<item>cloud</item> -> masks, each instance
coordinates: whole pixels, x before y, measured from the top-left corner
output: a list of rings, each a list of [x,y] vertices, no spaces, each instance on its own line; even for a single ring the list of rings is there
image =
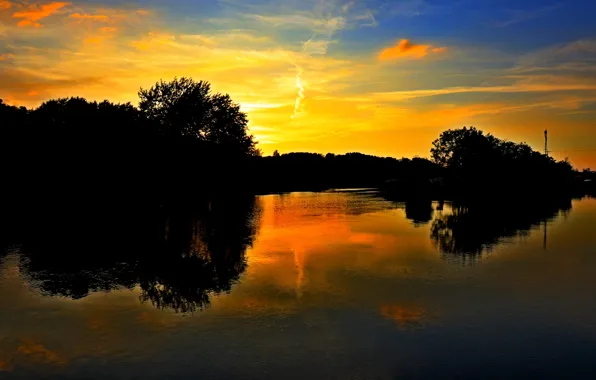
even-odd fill
[[[170,33],[150,32],[148,35],[139,40],[136,40],[130,43],[132,46],[141,51],[147,51],[151,49],[154,49],[160,46],[171,46],[175,45],[176,37],[175,35]]]
[[[525,79],[512,85],[504,86],[446,87],[447,88],[403,91],[397,91],[374,93],[375,98],[380,101],[405,101],[417,98],[456,94],[467,93],[521,93],[544,92],[571,91],[596,91],[596,83],[584,83],[580,81],[574,81],[570,78],[566,79],[562,78],[560,80],[554,81],[546,81],[534,83]]]
[[[519,58],[516,66],[511,71],[523,72],[547,70],[553,68],[572,71],[578,69],[585,71],[594,68],[596,64],[596,39],[583,39],[560,45],[550,47],[526,54]]]
[[[61,9],[71,4],[64,2],[54,2],[52,3],[45,4],[38,6],[31,5],[27,10],[14,13],[12,17],[18,19],[22,19],[18,24],[19,27],[41,27],[41,23],[37,22],[56,13]]]
[[[99,32],[104,33],[112,33],[118,30],[114,27],[102,27],[98,29]]]
[[[574,112],[579,112],[585,105],[596,102],[596,95],[588,97],[575,97],[563,96],[552,100],[538,101],[528,100],[522,103],[517,104],[509,102],[482,103],[465,105],[445,104],[436,105],[433,109],[421,112],[419,116],[424,119],[426,123],[438,125],[446,125],[469,121],[478,116],[490,116],[510,114],[516,114],[516,119],[523,119],[518,113],[533,111],[544,112],[548,110],[555,111],[559,114]]]
[[[69,16],[69,18],[80,20],[87,20],[105,22],[109,22],[110,20],[108,16],[104,15],[93,15],[86,13],[74,13]]]
[[[337,41],[333,40],[324,39],[318,40],[314,40],[311,38],[303,43],[303,52],[309,54],[313,54],[322,55],[326,54],[330,44],[337,43]]]
[[[409,17],[419,16],[429,12],[431,6],[424,0],[403,0],[399,1],[388,1],[381,6],[381,11],[388,14]]]
[[[11,66],[4,66],[0,72],[0,83],[2,83],[2,88],[0,92],[0,98],[9,99],[8,103],[16,105],[38,105],[45,100],[52,97],[69,96],[83,89],[103,88],[104,90],[114,86],[106,81],[105,77],[92,77],[86,76],[82,73],[74,77],[68,77],[64,71],[57,72],[51,69],[43,70],[21,68],[17,68],[18,63]],[[48,67],[50,61],[40,57],[41,64]],[[18,55],[15,60],[19,59]]]
[[[9,9],[12,7],[12,3],[10,1],[6,0],[0,0],[0,10],[4,10]]]
[[[516,10],[510,11],[511,17],[507,20],[499,22],[495,24],[498,27],[506,27],[515,24],[527,21],[538,18],[544,14],[550,12],[559,8],[564,4],[560,3],[558,4],[554,4],[543,8],[531,10],[530,11]]]
[[[312,12],[300,12],[288,14],[283,13],[274,15],[250,14],[247,17],[272,26],[294,29],[301,29],[313,34],[310,38],[302,43],[301,53],[295,54],[297,59],[289,58],[296,71],[294,84],[296,95],[294,109],[290,119],[294,119],[305,114],[304,105],[306,98],[306,88],[309,83],[302,79],[308,69],[302,61],[311,59],[315,55],[326,56],[330,44],[337,42],[333,40],[333,36],[339,31],[347,27],[349,19],[349,13],[355,2],[350,2],[339,6],[334,2],[328,2],[320,1]],[[353,18],[354,21],[367,20],[371,26],[377,23],[370,12]]]
[[[333,33],[345,27],[346,23],[346,18],[339,16],[328,18],[320,17],[316,15],[306,14],[291,14],[289,15],[247,15],[247,17],[269,24],[275,27],[279,27],[300,28],[322,34]]]
[[[393,47],[383,49],[379,55],[379,59],[382,61],[386,61],[407,58],[420,59],[425,57],[430,54],[436,54],[443,53],[448,49],[445,47],[435,47],[432,45],[421,45],[412,43],[409,39],[402,39]]]
[[[249,44],[254,45],[261,45],[271,43],[273,39],[269,36],[261,35],[256,35],[250,32],[244,31],[237,31],[226,31],[225,33],[209,34],[182,34],[178,36],[178,39],[182,41],[193,42],[197,42],[206,45],[232,47],[245,47]]]
[[[85,38],[83,43],[90,44],[96,44],[94,45],[103,44],[107,40],[113,38],[118,29],[114,27],[102,27],[98,28],[96,33]]]
[[[378,23],[372,12],[368,11],[367,11],[363,14],[355,17],[354,19],[358,21],[363,21],[365,22],[361,24],[361,26],[366,27],[374,27],[378,26]]]

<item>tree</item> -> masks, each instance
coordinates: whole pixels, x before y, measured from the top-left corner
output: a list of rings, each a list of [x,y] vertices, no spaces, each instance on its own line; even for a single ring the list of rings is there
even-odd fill
[[[279,154],[278,150],[275,150],[273,153],[273,157],[280,157],[280,152]]]
[[[204,81],[196,82],[192,79],[183,77],[169,82],[160,81],[148,90],[143,89],[139,91],[140,102],[139,107],[142,113],[152,122],[158,125],[160,129],[165,135],[177,137],[189,137],[239,152],[254,156],[260,155],[253,136],[248,133],[247,126],[248,122],[247,115],[240,110],[240,106],[232,101],[229,95],[211,92],[211,85]]]
[[[495,146],[495,138],[491,135],[486,135],[481,131],[473,127],[469,128],[465,127],[462,129],[444,131],[433,143],[433,147],[431,151],[432,160],[437,164],[452,169],[460,169],[470,163],[477,162],[483,156],[485,156],[491,152]]]
[[[526,144],[502,140],[472,127],[464,128],[455,130],[448,130],[442,133],[438,139],[434,141],[431,153],[434,162],[448,169],[449,178],[457,188],[457,192],[461,194],[466,193],[478,194],[489,190],[495,193],[530,191],[546,188],[550,190],[562,190],[568,188],[573,175],[573,169],[567,160],[556,162],[553,158],[536,151]]]

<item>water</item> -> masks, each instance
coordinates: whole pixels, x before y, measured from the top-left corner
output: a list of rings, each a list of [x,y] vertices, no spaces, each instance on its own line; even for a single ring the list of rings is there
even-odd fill
[[[0,379],[58,378],[63,379],[250,379],[273,378],[298,379],[523,378],[583,379],[596,378],[596,232],[596,199],[583,199],[552,205],[530,203],[509,208],[494,204],[473,211],[435,202],[403,203],[388,201],[371,190],[262,196],[238,207],[211,205],[194,216],[167,216],[155,242],[147,237],[120,242],[102,230],[100,235],[85,232],[98,230],[76,220],[76,233],[63,230],[10,246],[0,260]]]

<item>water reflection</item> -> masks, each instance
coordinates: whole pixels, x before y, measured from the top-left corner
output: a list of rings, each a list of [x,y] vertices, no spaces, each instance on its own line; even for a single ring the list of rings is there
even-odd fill
[[[421,227],[431,222],[435,211],[433,207],[433,203],[431,199],[426,197],[413,197],[407,198],[395,197],[389,193],[381,193],[382,198],[392,203],[396,208],[404,210],[406,219],[410,220],[415,227]],[[442,208],[442,202],[440,204]]]
[[[27,236],[8,245],[20,244],[3,259],[0,279],[0,377],[13,379],[54,378],[289,378],[485,378],[504,378],[513,373],[530,378],[589,378],[593,371],[592,353],[596,347],[596,311],[593,300],[596,237],[592,232],[596,214],[595,200],[573,201],[573,213],[549,222],[549,218],[570,207],[569,203],[494,204],[485,208],[425,202],[391,202],[374,193],[332,192],[264,196],[247,200],[230,199],[183,210],[165,210],[100,218],[85,212],[31,219]],[[445,260],[480,256],[498,245],[498,251],[480,265],[463,269]],[[544,252],[542,230],[531,229],[545,219],[548,226],[548,249]],[[448,237],[433,237],[435,226],[440,226]],[[194,315],[175,313],[205,308]],[[528,239],[507,239],[526,232]],[[439,239],[451,242],[441,249]],[[39,292],[62,297],[41,297]]]
[[[427,224],[432,220],[434,212],[432,205],[432,203],[429,198],[428,200],[410,200],[405,203],[405,212],[406,218],[412,220],[415,226],[419,226]]]
[[[297,269],[296,294],[300,295],[307,277],[304,269],[306,252],[331,248],[331,244],[346,248],[346,244],[363,248],[393,244],[398,235],[378,233],[392,222],[387,211],[393,209],[403,210],[405,218],[418,228],[426,226],[430,231],[430,240],[441,253],[444,260],[465,264],[473,263],[507,238],[523,235],[533,228],[547,223],[558,215],[571,209],[571,199],[518,202],[500,202],[489,205],[446,204],[421,198],[402,201],[370,191],[365,192],[292,194],[272,197],[204,202],[184,210],[174,209],[98,218],[84,213],[55,215],[29,224],[30,233],[20,243],[20,270],[27,280],[44,295],[81,299],[94,292],[139,288],[141,302],[150,303],[160,309],[171,309],[177,312],[190,312],[202,309],[209,305],[211,295],[229,291],[247,267],[246,252],[252,245],[260,225],[264,205],[269,211],[265,224],[275,226],[273,238],[268,244],[278,246],[288,239],[294,257],[293,264]],[[356,232],[346,224],[345,216],[368,215],[377,215],[376,224],[365,228],[370,232]],[[386,308],[383,314],[407,315],[403,313],[391,313]],[[402,236],[400,245],[408,241]]]
[[[141,302],[149,302],[159,308],[170,308],[177,312],[195,311],[209,305],[211,295],[229,291],[246,267],[245,251],[252,244],[259,224],[260,209],[254,198],[222,202],[212,201],[184,210],[162,210],[158,212],[114,217],[110,218],[78,215],[77,220],[60,218],[59,223],[45,224],[21,244],[21,273],[44,294],[80,299],[92,292],[141,287]]]
[[[542,226],[546,229],[547,224],[561,213],[568,213],[572,206],[570,198],[557,198],[545,200],[503,201],[496,200],[488,204],[474,204],[470,205],[454,204],[447,210],[439,212],[432,222],[431,229],[431,239],[443,255],[446,260],[468,264],[476,262],[484,253],[489,252],[497,245],[504,242],[508,238],[527,235],[530,230]],[[544,246],[546,246],[546,230]]]

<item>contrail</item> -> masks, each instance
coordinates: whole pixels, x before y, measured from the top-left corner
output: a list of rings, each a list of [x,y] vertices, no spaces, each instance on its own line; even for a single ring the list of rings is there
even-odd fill
[[[297,58],[310,57],[315,54],[324,56],[334,34],[345,26],[347,14],[354,5],[356,1],[351,1],[343,5],[339,15],[335,11],[336,17],[331,17],[328,15],[330,6],[337,5],[335,1],[328,3],[327,0],[319,0],[314,12],[320,18],[320,25],[313,30],[313,34],[308,40],[303,42],[301,52]],[[294,111],[291,117],[293,119],[304,114],[303,103],[305,96],[305,85],[302,80],[303,70],[296,62],[291,62],[297,69],[296,78],[296,82],[297,94]],[[313,42],[314,38],[319,36],[319,40]]]
[[[304,86],[303,88],[301,77],[302,73],[302,69],[296,64],[294,64],[297,70],[296,77],[296,86],[298,90],[297,97],[295,102],[295,106],[293,116],[292,114],[291,118],[294,118],[302,114],[302,102],[304,99]]]

